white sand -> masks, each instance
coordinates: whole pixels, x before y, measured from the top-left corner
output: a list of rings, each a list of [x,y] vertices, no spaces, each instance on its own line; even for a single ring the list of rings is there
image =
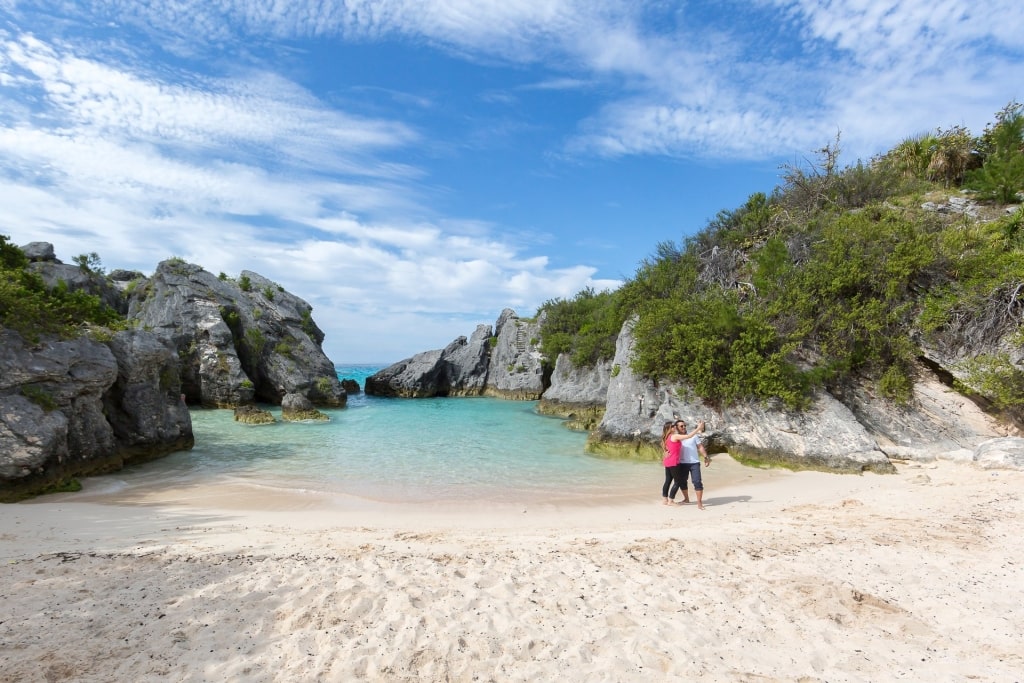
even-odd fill
[[[650,487],[586,505],[390,505],[294,498],[241,490],[152,491],[132,494],[64,494],[0,508],[0,681],[664,681],[1024,681],[1024,472],[983,470],[948,463],[900,466],[898,474],[853,476],[746,470],[720,455],[705,473],[708,509],[660,505],[660,468],[652,468]]]

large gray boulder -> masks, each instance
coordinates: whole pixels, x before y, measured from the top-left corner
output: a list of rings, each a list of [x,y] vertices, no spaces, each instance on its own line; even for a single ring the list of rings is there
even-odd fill
[[[979,466],[984,469],[1013,469],[1020,470],[1024,469],[1024,438],[1016,437],[1006,437],[989,440],[981,443],[976,447],[973,460]]]
[[[192,446],[191,420],[178,392],[177,356],[146,331],[117,332],[107,344],[84,337],[71,340],[46,340],[29,347],[16,332],[0,329],[0,501],[36,493],[72,477],[116,470],[131,462],[137,462]],[[142,360],[132,356],[144,348]]]
[[[855,473],[865,471],[891,473],[896,469],[868,432],[856,419],[849,409],[826,392],[818,392],[807,410],[791,411],[782,406],[753,402],[737,405],[714,415],[698,416],[706,420],[709,432],[708,444],[709,452],[723,451],[740,460],[760,463],[793,465],[801,468]]]
[[[514,400],[538,400],[545,390],[547,383],[545,358],[539,348],[541,327],[544,319],[524,320],[511,309],[504,309],[495,324],[496,333],[491,346],[485,391],[485,395]]]
[[[298,422],[303,421],[328,421],[330,417],[315,408],[310,400],[301,394],[288,394],[283,397],[281,405],[281,414],[284,421]]]
[[[117,361],[117,379],[103,396],[103,408],[117,440],[119,455],[126,460],[138,462],[155,458],[174,451],[191,449],[194,444],[190,415],[181,391],[179,360],[174,350],[154,334],[138,330],[119,331],[106,343]]]
[[[537,408],[538,413],[566,418],[572,428],[591,430],[597,427],[604,415],[613,368],[612,361],[599,362],[595,367],[576,367],[569,355],[563,353],[558,356],[550,376],[550,384],[543,393]]]
[[[492,327],[480,324],[470,338],[459,337],[443,349],[424,352],[384,368],[366,379],[364,390],[367,395],[407,398],[477,396],[482,395],[486,384],[492,335]]]
[[[30,262],[50,262],[61,263],[56,257],[53,244],[46,242],[33,242],[20,246],[20,248]]]
[[[153,276],[132,290],[128,317],[171,344],[183,361],[183,391],[189,403],[220,407],[231,407],[259,400],[278,405],[287,393],[299,393],[319,405],[344,406],[348,397],[337,378],[334,366],[322,350],[323,332],[313,323],[310,305],[269,280],[251,271],[243,271],[237,282],[216,277],[199,266],[174,259],[161,262]]]

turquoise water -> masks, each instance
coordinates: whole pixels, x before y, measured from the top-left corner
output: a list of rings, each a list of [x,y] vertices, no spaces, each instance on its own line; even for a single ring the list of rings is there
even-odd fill
[[[331,421],[323,423],[278,423],[267,426],[251,426],[235,422],[231,410],[192,410],[196,447],[115,475],[127,485],[159,481],[161,486],[186,486],[193,482],[244,484],[299,493],[334,494],[387,502],[492,499],[497,501],[566,500],[614,494],[639,481],[650,481],[652,492],[660,486],[660,468],[648,463],[610,461],[585,454],[586,435],[565,428],[561,420],[536,414],[535,403],[482,398],[397,399],[352,394],[345,409],[325,410]],[[339,377],[356,379],[361,385],[379,366],[338,366]],[[280,420],[280,408],[267,408]]]

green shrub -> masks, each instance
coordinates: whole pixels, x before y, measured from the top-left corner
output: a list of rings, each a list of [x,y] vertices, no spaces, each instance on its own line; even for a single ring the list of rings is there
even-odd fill
[[[21,386],[21,392],[23,396],[40,407],[46,412],[56,410],[58,406],[56,401],[51,393],[45,389],[36,385],[27,384]]]
[[[572,361],[579,367],[592,367],[598,362],[612,358],[615,350],[615,342],[625,319],[616,303],[618,297],[611,292],[596,293],[592,288],[586,288],[570,300],[549,300],[542,305],[539,312],[546,312],[546,317],[541,329],[541,350],[553,360],[561,353],[571,353]]]
[[[159,385],[161,390],[166,391],[180,386],[180,379],[177,371],[172,366],[166,366],[161,369],[159,377]]]
[[[104,271],[99,255],[95,252],[87,254],[82,254],[72,257],[72,261],[77,265],[82,272],[102,275]]]
[[[83,325],[94,325],[117,330],[127,328],[125,319],[96,296],[80,290],[70,291],[64,281],[49,289],[40,276],[28,269],[28,262],[21,250],[8,242],[8,237],[0,234],[0,325],[16,331],[33,344],[46,334],[70,338],[78,335]]]
[[[252,286],[250,278],[246,275],[242,275],[238,281],[238,285],[241,290],[245,292],[249,292]]]
[[[879,381],[879,389],[884,396],[898,403],[903,404],[909,402],[913,395],[913,379],[903,367],[898,365],[892,365],[882,375]]]
[[[256,328],[249,328],[245,333],[245,339],[248,346],[255,355],[260,355],[262,352],[266,343],[266,339],[260,330]]]
[[[1024,113],[1022,104],[1012,102],[999,113],[995,124],[987,128],[979,145],[986,153],[983,166],[967,174],[966,186],[977,191],[979,198],[991,199],[1004,203],[1015,203],[1019,192],[1024,191]]]
[[[994,407],[1002,410],[1024,406],[1024,374],[1012,364],[1006,353],[998,354],[983,354],[962,363],[960,367],[967,374],[964,382],[970,389],[983,395],[993,402]]]
[[[317,328],[311,314],[311,308],[303,311],[302,310],[300,327],[312,341],[316,342],[317,340],[316,336]]]

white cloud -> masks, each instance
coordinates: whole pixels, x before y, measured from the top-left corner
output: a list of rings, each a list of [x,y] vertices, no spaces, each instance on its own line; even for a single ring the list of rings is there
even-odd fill
[[[1,101],[33,102],[32,107],[3,107],[0,125],[0,205],[15,242],[51,241],[64,261],[79,253],[98,252],[108,268],[121,267],[151,272],[157,261],[174,255],[235,277],[242,269],[255,270],[315,304],[317,322],[328,333],[325,348],[335,361],[395,359],[423,350],[427,332],[439,336],[437,347],[493,318],[505,306],[522,304],[529,314],[558,287],[566,297],[590,283],[594,268],[550,273],[546,261],[519,257],[519,247],[490,235],[493,227],[475,220],[434,219],[429,208],[418,203],[420,169],[387,160],[384,155],[418,142],[420,134],[402,123],[351,116],[327,107],[301,88],[274,75],[252,73],[237,81],[187,78],[174,83],[141,69],[99,62],[63,44],[25,35],[0,42],[0,67],[5,75]]]
[[[279,3],[271,0],[235,0],[138,3],[130,0],[90,4],[95,15],[131,22],[159,39],[170,34],[241,43],[253,37],[337,37],[367,40],[404,35],[426,41],[468,59],[498,58],[523,63],[544,63],[556,75],[536,87],[575,87],[579,84],[606,81],[606,103],[582,123],[580,134],[567,145],[572,152],[606,155],[652,154],[689,157],[728,155],[752,158],[787,156],[819,146],[838,129],[844,131],[852,152],[867,153],[872,143],[890,144],[875,132],[910,135],[923,125],[936,126],[936,111],[967,111],[970,125],[982,126],[1005,101],[1018,96],[1024,13],[1018,0],[1002,0],[966,5],[960,0],[865,0],[821,3],[816,0],[764,0],[718,3],[712,8],[605,0],[346,0]],[[720,19],[713,24],[697,14],[703,10]]]
[[[608,157],[639,155],[749,159],[787,158],[821,146],[841,130],[846,151],[855,158],[935,125],[965,124],[977,131],[1019,90],[1024,34],[1024,11],[1017,0],[965,4],[961,0],[899,1],[729,0],[715,4],[574,0],[218,0],[43,2],[0,0],[4,12],[64,13],[34,32],[0,29],[0,201],[4,224],[18,242],[46,238],[66,256],[97,250],[109,265],[151,269],[153,254],[177,255],[216,271],[256,270],[300,295],[310,292],[338,360],[352,360],[354,334],[392,358],[422,350],[415,338],[436,333],[439,347],[509,304],[529,315],[542,300],[604,285],[587,265],[554,270],[544,258],[524,256],[525,235],[497,235],[500,227],[475,218],[438,216],[429,204],[424,170],[399,160],[399,153],[438,142],[403,121],[354,115],[327,104],[296,83],[246,57],[280,39],[372,40],[410,38],[473,62],[540,66],[529,84],[479,94],[508,102],[529,90],[584,91],[592,107],[565,146],[572,154]],[[213,56],[225,77],[200,76],[148,59],[163,49],[196,61]],[[434,99],[382,89],[420,112],[434,111]],[[120,42],[91,42],[89,29],[116,23]],[[133,44],[135,30],[160,44],[144,57]],[[720,19],[696,23],[696,12],[710,8]],[[525,131],[527,123],[504,121],[508,131]],[[238,63],[224,66],[225,55],[238,55]]]

